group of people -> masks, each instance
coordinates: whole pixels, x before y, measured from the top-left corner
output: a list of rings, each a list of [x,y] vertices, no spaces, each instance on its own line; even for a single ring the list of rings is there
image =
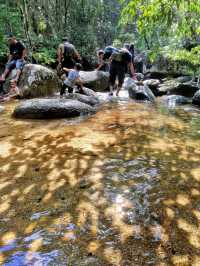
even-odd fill
[[[98,66],[95,70],[104,71],[109,71],[110,75],[109,85],[110,89],[110,95],[112,95],[116,87],[116,96],[118,96],[123,84],[126,73],[129,73],[133,79],[135,79],[134,60],[134,45],[125,44],[123,48],[119,49],[111,46],[107,46],[104,50],[99,50],[97,54],[98,58]],[[73,44],[70,43],[65,36],[62,41],[58,48],[57,53],[57,60],[58,64],[57,67],[58,73],[65,73],[65,77],[63,83],[60,93],[61,98],[67,89],[70,94],[74,91],[74,87],[77,86],[79,92],[82,92],[83,86],[83,82],[80,77],[80,73],[79,73],[82,68],[80,55],[76,49]],[[5,69],[3,73],[0,77],[0,84],[4,84],[3,83],[10,72],[16,67],[16,74],[15,78],[11,80],[11,89],[18,93],[17,83],[19,79],[22,70],[25,63],[25,59],[27,52],[26,48],[23,43],[17,40],[15,36],[11,35],[8,38],[10,52],[9,59],[6,65]],[[116,85],[116,80],[119,82]]]
[[[116,87],[116,96],[118,96],[123,84],[126,73],[129,73],[134,80],[136,77],[134,67],[134,45],[125,44],[123,48],[119,49],[111,46],[107,46],[104,50],[99,50],[97,54],[98,58],[98,66],[95,70],[104,71],[109,71],[109,79],[110,95],[113,95],[114,90]],[[69,93],[73,92],[73,88],[76,84],[81,92],[83,86],[83,82],[80,77],[79,72],[82,68],[81,63],[80,65],[81,60],[80,55],[72,44],[68,42],[67,38],[63,38],[63,43],[59,45],[57,54],[58,56],[58,69],[60,68],[66,73],[66,77],[62,88],[60,92],[61,98],[67,88]],[[118,80],[117,86],[116,83],[117,78]]]

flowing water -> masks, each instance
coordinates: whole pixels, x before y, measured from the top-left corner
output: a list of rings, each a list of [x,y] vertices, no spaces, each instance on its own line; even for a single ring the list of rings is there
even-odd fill
[[[13,120],[10,115],[17,102],[7,103],[5,112],[0,115],[0,264],[7,266],[28,266],[59,265],[78,266],[115,265],[119,266],[156,265],[200,265],[200,111],[187,107],[169,110],[162,106],[122,101],[105,104],[98,113],[91,117],[74,120],[35,121]]]

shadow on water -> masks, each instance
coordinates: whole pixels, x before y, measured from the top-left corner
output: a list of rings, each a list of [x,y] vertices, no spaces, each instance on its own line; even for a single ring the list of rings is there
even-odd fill
[[[114,104],[106,106],[94,116],[77,124],[66,124],[66,121],[13,121],[8,116],[13,106],[7,105],[8,114],[1,116],[0,147],[0,258],[1,265],[32,265],[118,265],[122,266],[143,265],[200,265],[200,172],[199,161],[200,157],[199,124],[196,119],[200,117],[181,110],[174,114],[166,114],[152,106],[134,103],[124,104]]]

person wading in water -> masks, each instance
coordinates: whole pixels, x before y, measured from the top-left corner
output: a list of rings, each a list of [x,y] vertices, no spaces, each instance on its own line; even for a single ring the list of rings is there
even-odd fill
[[[116,96],[118,96],[123,84],[127,70],[130,69],[130,73],[135,80],[135,74],[134,67],[132,61],[132,56],[128,49],[124,48],[118,49],[111,46],[109,46],[105,48],[104,53],[104,60],[109,59],[110,63],[110,68],[109,72],[110,76],[109,80],[110,86],[110,95],[113,95],[114,86],[115,86],[116,79],[118,79],[118,84],[116,94]]]

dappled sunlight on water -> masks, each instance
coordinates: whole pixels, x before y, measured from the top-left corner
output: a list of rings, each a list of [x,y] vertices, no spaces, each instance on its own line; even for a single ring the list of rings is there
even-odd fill
[[[200,114],[179,109],[169,112],[159,107],[131,102],[127,103],[108,103],[94,116],[69,122],[65,120],[47,121],[27,121],[10,119],[10,114],[16,103],[6,103],[6,112],[0,116],[0,220],[0,264],[7,265],[109,265],[129,266],[136,265],[200,265],[200,170],[199,166],[200,156]]]

